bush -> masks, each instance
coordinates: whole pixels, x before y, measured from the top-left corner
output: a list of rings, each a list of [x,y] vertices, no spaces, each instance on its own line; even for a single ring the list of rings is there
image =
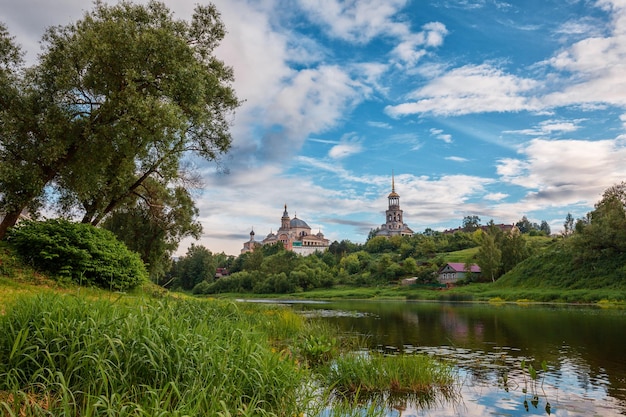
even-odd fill
[[[132,252],[109,231],[86,224],[73,223],[69,221],[52,219],[43,222],[25,221],[10,230],[7,241],[23,260],[39,270],[61,278],[67,277],[80,285],[94,285],[106,289],[123,290],[132,289],[148,279],[145,267],[138,254]]]

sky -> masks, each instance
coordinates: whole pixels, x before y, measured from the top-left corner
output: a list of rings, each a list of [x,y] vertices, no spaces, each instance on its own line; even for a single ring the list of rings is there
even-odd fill
[[[533,222],[547,221],[554,234],[561,231],[568,212],[576,218],[585,217],[608,187],[626,180],[626,0],[399,0],[214,0],[228,32],[215,54],[234,70],[236,95],[244,102],[233,118],[231,151],[217,163],[194,162],[204,181],[204,188],[195,195],[204,231],[199,243],[213,251],[237,255],[253,228],[257,241],[278,228],[285,203],[291,216],[305,220],[315,233],[321,230],[328,239],[365,243],[369,232],[384,222],[393,175],[405,222],[416,232],[460,227],[465,216],[478,216],[482,222],[515,223],[525,216]],[[94,5],[83,0],[0,0],[0,18],[26,53],[26,63],[33,66],[40,51],[39,41],[46,27],[73,23]],[[189,20],[197,0],[165,0],[175,18]],[[185,239],[178,251],[183,255],[191,241]]]

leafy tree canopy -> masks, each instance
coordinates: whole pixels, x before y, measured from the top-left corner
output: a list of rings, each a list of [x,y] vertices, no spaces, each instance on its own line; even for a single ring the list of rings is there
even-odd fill
[[[2,192],[0,207],[10,214],[0,228],[0,237],[25,207],[45,195],[45,188],[54,186],[61,197],[58,203],[61,210],[80,209],[84,221],[96,225],[115,209],[133,200],[140,188],[150,177],[168,185],[180,180],[180,159],[189,152],[208,160],[215,160],[230,148],[231,140],[229,132],[230,116],[239,103],[230,85],[233,79],[232,70],[211,54],[226,33],[217,10],[213,5],[197,6],[190,22],[176,20],[162,3],[151,1],[143,6],[123,1],[112,7],[98,1],[77,23],[49,28],[42,39],[43,51],[37,65],[24,71],[5,66],[0,84],[2,101],[0,145],[0,188]],[[4,60],[13,55],[4,52],[8,36],[0,30],[0,52]]]

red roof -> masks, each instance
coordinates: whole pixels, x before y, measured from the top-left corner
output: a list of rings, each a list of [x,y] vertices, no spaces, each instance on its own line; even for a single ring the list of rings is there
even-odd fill
[[[454,262],[451,262],[447,263],[451,268],[457,272],[465,272],[465,264],[463,263]],[[474,273],[480,273],[481,271],[480,267],[476,264],[472,264],[471,267],[471,272]],[[445,268],[445,266],[441,269]]]

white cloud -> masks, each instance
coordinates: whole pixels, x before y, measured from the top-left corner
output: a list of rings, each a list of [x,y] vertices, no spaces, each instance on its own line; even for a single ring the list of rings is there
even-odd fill
[[[391,129],[392,127],[389,123],[383,122],[369,121],[366,123],[370,126],[383,129]]]
[[[591,205],[597,201],[598,194],[610,186],[623,180],[626,176],[626,167],[623,163],[626,158],[626,143],[619,140],[588,141],[580,140],[562,140],[554,141],[539,139],[534,139],[520,150],[521,159],[510,158],[498,160],[497,171],[502,181],[523,187],[529,191],[523,204],[566,205],[583,201]]]
[[[329,152],[328,155],[330,158],[335,160],[339,159],[343,159],[354,154],[360,153],[363,149],[359,139],[352,134],[347,134],[341,139],[340,143],[332,147]]]
[[[500,201],[509,196],[507,195],[509,194],[497,192],[499,193],[491,193],[487,194],[483,197],[485,200],[494,201]]]
[[[540,85],[537,81],[508,74],[503,71],[488,64],[468,65],[453,69],[437,78],[433,79],[425,86],[409,94],[408,98],[416,101],[386,107],[385,112],[393,117],[397,117],[421,113],[431,113],[435,115],[451,116],[485,112],[499,112],[529,110],[537,109],[537,104],[527,96]]]
[[[393,50],[391,54],[400,60],[402,64],[411,67],[415,66],[421,58],[427,54],[426,48],[435,48],[441,46],[445,36],[449,33],[444,24],[437,22],[430,22],[423,26],[421,32],[413,34],[407,34],[401,37],[401,41]]]
[[[443,130],[434,128],[431,128],[430,131],[431,135],[440,140],[446,143],[452,143],[452,135],[443,133]]]
[[[346,2],[335,0],[300,0],[300,5],[306,12],[312,22],[319,22],[328,28],[331,35],[340,39],[351,42],[362,43],[368,42],[373,38],[380,35],[395,35],[408,32],[405,24],[393,22],[393,16],[406,6],[407,0],[389,0],[385,1],[373,0],[366,0]]]
[[[321,132],[334,125],[339,118],[350,108],[362,100],[363,96],[359,90],[362,86],[351,79],[348,73],[338,66],[322,66],[315,69],[306,69],[294,73],[292,78],[285,84],[275,97],[266,97],[270,103],[267,110],[266,121],[267,125],[279,124],[286,127],[291,131],[304,135],[314,132]]]
[[[580,123],[586,120],[585,119],[565,120],[551,120],[544,120],[534,127],[529,129],[515,130],[506,130],[501,133],[508,134],[519,134],[531,136],[544,136],[562,133],[569,133],[580,129]]]
[[[450,157],[445,157],[446,160],[448,160],[456,162],[468,162],[468,159],[463,157],[453,156],[448,156]]]

